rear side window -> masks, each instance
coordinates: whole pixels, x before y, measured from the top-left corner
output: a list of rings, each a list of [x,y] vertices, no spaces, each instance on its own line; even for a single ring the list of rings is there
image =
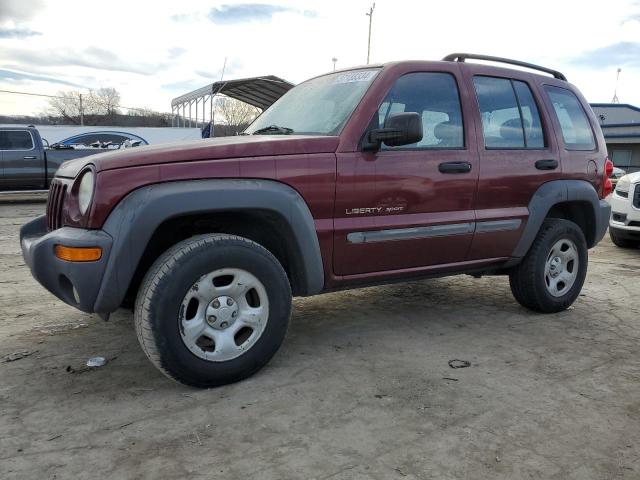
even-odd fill
[[[34,148],[32,137],[28,131],[20,130],[5,130],[0,132],[0,150],[30,150]]]
[[[415,112],[421,115],[423,124],[423,139],[415,144],[398,147],[390,147],[383,145],[382,149],[464,149],[464,138],[462,114],[457,84],[453,76],[447,73],[431,72],[418,72],[404,75],[398,79],[382,103],[378,111],[378,123],[381,128],[390,114],[406,112]]]
[[[538,109],[530,89],[526,83],[519,81],[501,78],[482,76],[475,76],[473,80],[481,115],[485,147],[489,149],[537,149],[546,147]]]
[[[595,142],[592,130],[585,112],[576,96],[571,91],[561,88],[548,85],[544,87],[551,101],[560,125],[566,150],[591,150],[595,149]]]

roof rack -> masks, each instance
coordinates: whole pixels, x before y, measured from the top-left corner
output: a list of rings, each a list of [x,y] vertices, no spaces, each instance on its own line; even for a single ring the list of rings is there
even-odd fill
[[[551,75],[555,78],[560,80],[567,81],[567,78],[561,72],[533,64],[516,60],[499,57],[466,53],[454,53],[444,57],[443,61],[452,61],[465,62],[466,59],[482,60],[508,64],[527,68],[544,72]]]

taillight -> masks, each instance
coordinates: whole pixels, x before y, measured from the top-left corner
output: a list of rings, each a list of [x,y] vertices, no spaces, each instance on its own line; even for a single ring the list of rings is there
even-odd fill
[[[612,161],[607,157],[605,160],[604,170],[604,174],[602,192],[602,198],[604,198],[611,194],[613,190],[613,185],[609,177],[613,174],[614,165]]]

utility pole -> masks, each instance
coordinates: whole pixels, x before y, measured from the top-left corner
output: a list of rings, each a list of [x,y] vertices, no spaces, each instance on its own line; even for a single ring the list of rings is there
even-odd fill
[[[617,104],[619,104],[619,100],[617,95],[617,91],[619,78],[621,72],[621,68],[618,68],[617,71],[616,82],[614,91],[614,95],[612,99],[612,103]]]
[[[339,60],[335,57],[332,58],[333,66],[333,71],[337,70],[336,69],[336,62]]]
[[[83,126],[84,124],[83,104],[83,102],[82,95],[80,92],[79,97],[79,105],[80,121],[80,125]]]
[[[371,38],[372,20],[375,7],[375,2],[374,2],[371,7],[369,12],[364,15],[370,16],[369,17],[369,24],[368,37],[367,58],[367,62],[365,63],[369,64],[370,62],[370,50]]]

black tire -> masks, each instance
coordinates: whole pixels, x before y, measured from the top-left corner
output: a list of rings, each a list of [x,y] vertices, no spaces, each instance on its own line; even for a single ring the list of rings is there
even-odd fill
[[[623,238],[616,234],[615,229],[609,227],[609,235],[613,243],[617,246],[621,248],[629,249],[633,248],[637,248],[640,246],[640,242],[628,239]]]
[[[148,358],[158,369],[171,378],[187,385],[204,388],[213,387],[236,382],[250,376],[268,363],[283,342],[291,314],[291,290],[287,275],[278,260],[267,250],[255,242],[241,237],[223,234],[210,234],[193,237],[176,244],[159,257],[147,273],[138,292],[135,305],[134,317],[137,335],[141,346]],[[257,341],[241,355],[228,361],[213,362],[200,358],[190,351],[182,340],[179,314],[184,297],[195,281],[203,275],[221,268],[237,268],[245,270],[260,280],[266,291],[269,303],[267,324]]]
[[[574,223],[567,220],[550,218],[544,221],[539,232],[527,254],[519,265],[513,268],[509,276],[511,290],[516,300],[523,306],[534,311],[545,313],[553,313],[565,310],[576,300],[584,283],[588,264],[588,254],[586,242],[582,230]],[[578,272],[573,284],[569,290],[561,296],[556,297],[549,292],[545,279],[545,267],[553,246],[562,239],[567,239],[573,242],[576,247],[578,256]]]

